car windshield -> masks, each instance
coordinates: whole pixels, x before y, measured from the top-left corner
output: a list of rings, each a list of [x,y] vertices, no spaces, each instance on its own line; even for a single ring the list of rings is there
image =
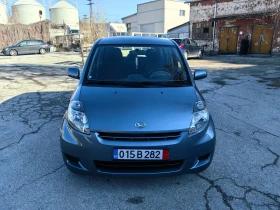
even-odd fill
[[[111,85],[115,84],[117,85],[146,86],[150,85],[171,86],[184,86],[189,85],[190,82],[184,61],[179,51],[175,46],[143,45],[129,45],[125,46],[113,45],[101,45],[96,47],[88,69],[87,70],[85,81],[86,83],[104,85]]]
[[[74,34],[78,34],[79,32],[79,30],[71,30],[71,33]]]
[[[13,45],[15,46],[19,45],[22,41],[20,41],[15,44]]]

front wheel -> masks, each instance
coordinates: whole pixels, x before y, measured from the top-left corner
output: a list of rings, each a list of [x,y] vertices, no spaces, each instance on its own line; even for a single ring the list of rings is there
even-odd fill
[[[46,52],[47,51],[43,48],[41,48],[39,52],[41,54],[45,54]]]
[[[9,54],[11,55],[9,56],[17,56],[17,54],[18,54],[16,50],[10,50]]]

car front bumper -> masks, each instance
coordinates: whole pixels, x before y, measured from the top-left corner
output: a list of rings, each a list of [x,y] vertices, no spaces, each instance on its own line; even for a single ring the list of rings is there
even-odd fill
[[[7,51],[9,50],[3,49],[2,50],[0,53],[5,54],[3,55],[8,55],[9,52]]]
[[[194,135],[189,135],[188,132],[181,132],[181,136],[177,139],[158,141],[130,141],[106,140],[99,138],[98,133],[91,133],[91,135],[85,135],[75,130],[69,125],[64,118],[61,128],[60,144],[64,162],[68,169],[74,173],[109,176],[134,176],[145,177],[169,175],[176,175],[190,173],[198,173],[208,168],[212,161],[215,149],[216,139],[215,128],[211,117],[210,119],[208,127],[203,131]],[[136,161],[115,161],[113,158],[113,149],[169,149],[169,161]]]

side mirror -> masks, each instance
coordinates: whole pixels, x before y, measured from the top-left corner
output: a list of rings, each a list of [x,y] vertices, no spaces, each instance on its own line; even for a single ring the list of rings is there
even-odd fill
[[[68,68],[68,72],[67,75],[72,78],[79,79],[80,77],[80,73],[79,68]]]
[[[205,70],[195,70],[194,73],[194,80],[198,80],[203,79],[207,77],[207,71]]]

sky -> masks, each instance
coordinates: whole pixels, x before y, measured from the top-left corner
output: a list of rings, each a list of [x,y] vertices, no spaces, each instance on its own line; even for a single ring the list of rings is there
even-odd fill
[[[144,2],[148,2],[151,0],[93,0],[94,6],[93,4],[93,9],[100,8],[98,9],[105,13],[107,18],[107,22],[116,22],[114,21],[122,22],[121,18],[132,14],[137,12],[137,4],[146,3]],[[89,16],[89,10],[88,1],[86,0],[78,0],[78,4],[79,12],[80,17],[83,18],[85,14],[86,15]],[[46,6],[47,12],[48,10],[48,1],[50,0],[45,0]],[[52,5],[59,0],[52,0]],[[76,1],[74,0],[66,0],[70,3]],[[49,19],[49,14],[47,14],[47,18]]]

